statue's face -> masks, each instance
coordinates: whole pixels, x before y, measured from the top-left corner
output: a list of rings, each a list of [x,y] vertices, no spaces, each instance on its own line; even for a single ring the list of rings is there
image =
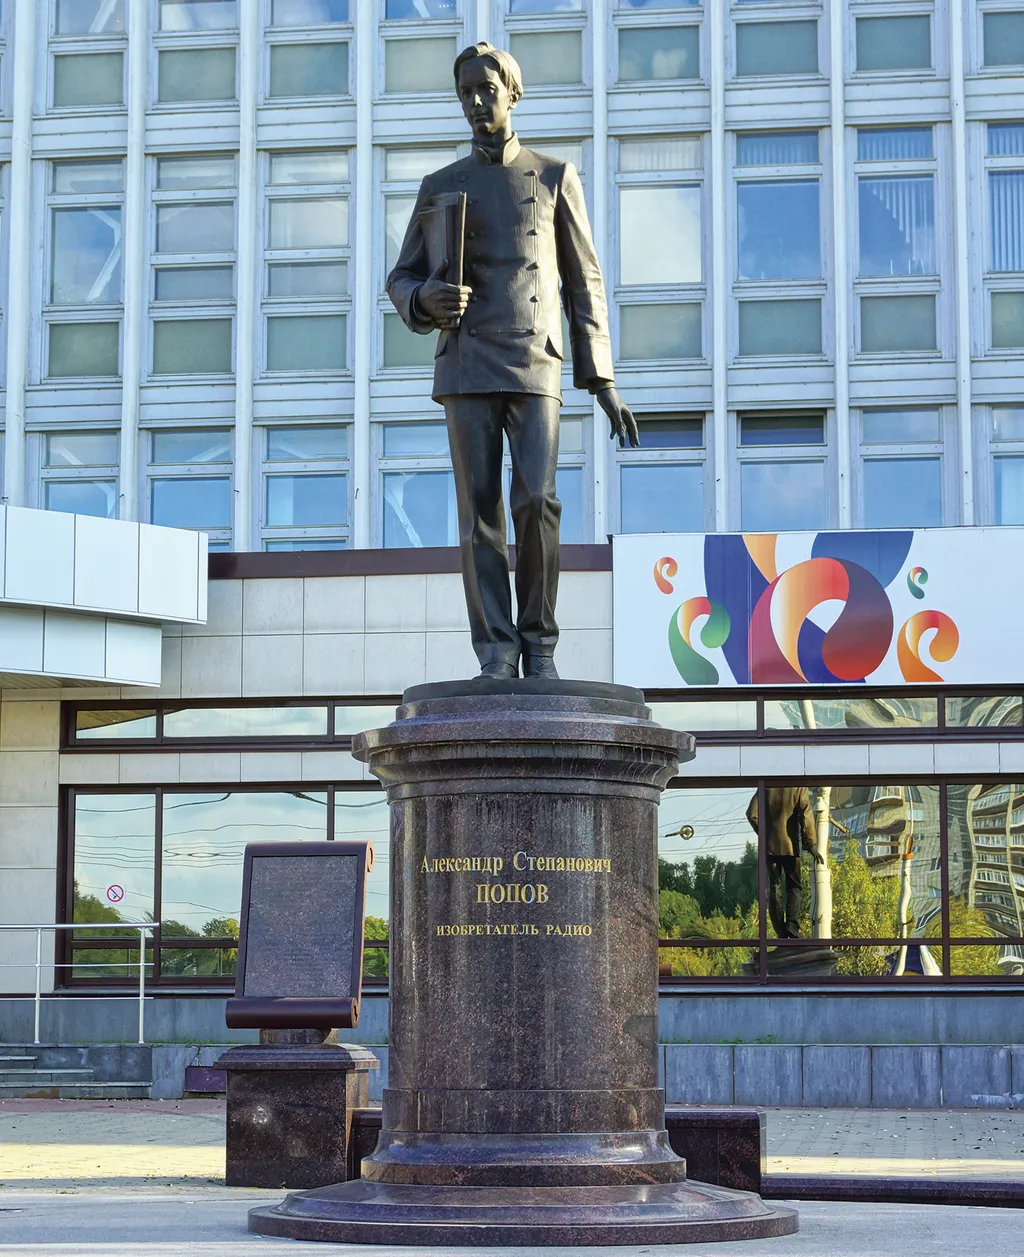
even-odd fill
[[[458,85],[460,100],[464,114],[478,138],[485,139],[505,129],[513,103],[512,97],[493,64],[484,58],[474,58],[460,65]]]

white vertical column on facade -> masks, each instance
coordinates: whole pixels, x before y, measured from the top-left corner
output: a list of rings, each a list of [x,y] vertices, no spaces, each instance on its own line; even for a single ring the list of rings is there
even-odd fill
[[[472,38],[473,42],[491,42],[491,0],[475,0],[474,9],[474,22]]]
[[[139,415],[147,298],[147,247],[146,243],[147,197],[145,144],[148,95],[148,0],[128,0],[128,123],[125,169],[124,247],[122,251],[124,284],[119,506],[119,518],[131,520],[139,519]]]
[[[727,272],[726,191],[727,165],[725,123],[725,24],[727,20],[727,5],[713,2],[707,8],[709,31],[709,51],[708,74],[710,94],[710,151],[708,155],[711,178],[711,220],[709,226],[712,248],[712,268],[710,290],[712,322],[713,437],[712,454],[715,478],[714,529],[723,532],[728,526],[729,446],[728,415],[728,334],[729,288]]]
[[[25,410],[31,316],[32,196],[32,143],[37,21],[39,16],[35,0],[17,0],[14,13],[12,107],[12,150],[9,205],[9,271],[5,308],[7,329],[6,413],[4,498],[10,505],[23,505],[25,500]]]
[[[234,550],[251,550],[256,545],[253,521],[254,486],[252,482],[253,453],[253,407],[256,333],[259,299],[257,277],[261,246],[259,223],[256,118],[261,48],[259,17],[260,6],[253,2],[239,5],[239,141],[235,379],[234,468]]]
[[[373,287],[373,73],[377,38],[374,0],[355,0],[355,88],[356,118],[353,317],[354,321],[353,354],[354,398],[353,446],[351,463],[353,483],[353,519],[352,534],[354,546],[364,548],[371,545],[371,464],[370,385],[372,365],[372,338],[375,321],[375,303]]]
[[[960,523],[967,525],[975,522],[974,455],[972,439],[972,365],[971,300],[968,212],[968,176],[966,147],[964,27],[967,19],[960,0],[949,0],[949,23],[950,91],[953,180],[955,305],[956,375],[959,445]]]
[[[838,474],[838,525],[849,528],[852,524],[852,452],[850,419],[849,272],[845,103],[845,40],[846,0],[830,0],[830,108],[832,197],[833,207],[833,256],[834,360],[835,382],[834,391],[836,426],[835,454]]]
[[[593,229],[595,244],[607,287],[611,287],[612,279],[609,227],[609,199],[612,194],[609,171],[609,146],[607,80],[609,14],[607,0],[592,0],[589,17],[591,27],[593,139]],[[604,542],[608,534],[608,507],[610,456],[610,443],[606,435],[607,419],[595,399],[593,404],[594,430],[592,445],[593,453],[594,525],[593,537],[596,542]]]

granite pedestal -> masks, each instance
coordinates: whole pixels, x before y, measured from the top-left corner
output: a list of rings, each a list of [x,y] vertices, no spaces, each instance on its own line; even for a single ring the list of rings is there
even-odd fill
[[[226,1128],[226,1186],[313,1188],[336,1182],[347,1175],[353,1114],[369,1102],[369,1070],[380,1066],[371,1052],[354,1045],[338,1045],[336,1031],[261,1031],[261,1044],[231,1048],[216,1061],[227,1077]]]
[[[384,1091],[382,1131],[375,1152],[363,1160],[361,1180],[291,1195],[279,1206],[250,1211],[250,1231],[269,1235],[353,1243],[480,1245],[673,1243],[781,1235],[797,1229],[794,1212],[765,1205],[757,1195],[688,1182],[685,1162],[670,1149],[657,1073],[657,809],[661,791],[693,750],[693,738],[652,724],[640,691],[593,682],[477,681],[409,689],[392,725],[357,738],[354,751],[387,787],[391,809],[391,925],[390,1086]]]

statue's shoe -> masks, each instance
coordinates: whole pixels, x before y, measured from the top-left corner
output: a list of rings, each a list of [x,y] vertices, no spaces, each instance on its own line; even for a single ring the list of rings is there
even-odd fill
[[[525,678],[550,679],[559,679],[559,675],[556,669],[552,655],[540,655],[538,656],[525,656],[523,662],[523,674]]]
[[[479,675],[482,678],[506,680],[518,679],[518,669],[514,664],[502,661],[492,661],[483,666]]]

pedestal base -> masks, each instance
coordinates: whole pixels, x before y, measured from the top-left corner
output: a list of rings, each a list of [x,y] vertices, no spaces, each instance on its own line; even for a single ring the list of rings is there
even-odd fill
[[[313,1191],[292,1193],[280,1206],[257,1208],[249,1212],[250,1233],[312,1241],[400,1245],[445,1245],[462,1247],[678,1244],[768,1238],[792,1234],[799,1228],[796,1211],[767,1204],[756,1195],[692,1182],[649,1186],[544,1188],[443,1187],[386,1185],[359,1180]]]

